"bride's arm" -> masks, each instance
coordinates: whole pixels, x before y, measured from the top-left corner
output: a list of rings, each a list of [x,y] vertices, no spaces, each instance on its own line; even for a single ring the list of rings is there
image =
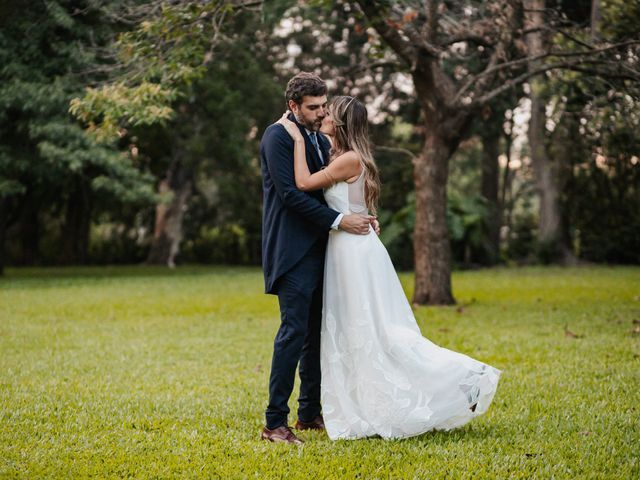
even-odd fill
[[[360,162],[356,153],[352,151],[346,153],[336,158],[325,168],[313,174],[310,173],[306,160],[305,148],[304,141],[300,142],[296,139],[294,154],[294,165],[295,179],[297,188],[303,191],[309,191],[322,189],[331,186],[336,183],[353,177],[360,174],[361,170]]]
[[[318,190],[332,185],[340,181],[346,180],[360,174],[362,168],[358,157],[355,152],[348,152],[336,158],[325,168],[313,174],[310,173],[306,159],[306,151],[304,139],[300,131],[294,123],[287,119],[285,114],[279,121],[294,140],[294,166],[295,180],[297,188],[303,191],[307,191]]]

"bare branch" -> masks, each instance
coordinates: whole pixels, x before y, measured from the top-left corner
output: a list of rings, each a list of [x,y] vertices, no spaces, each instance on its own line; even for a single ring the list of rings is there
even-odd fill
[[[428,42],[434,42],[437,35],[438,19],[438,5],[436,0],[428,0],[426,8],[427,10],[427,17],[425,37]]]
[[[631,41],[622,42],[597,49],[585,50],[574,52],[549,52],[542,54],[518,59],[493,65],[489,65],[481,72],[469,78],[459,90],[453,100],[454,103],[457,103],[463,95],[483,77],[506,69],[510,69],[516,67],[521,67],[533,62],[544,59],[553,58],[587,57],[632,45],[640,44],[640,40],[629,40]]]
[[[264,0],[257,0],[253,1],[239,2],[240,3],[234,5],[233,8],[237,10],[244,9],[252,10],[256,7],[262,7],[264,3]]]
[[[507,58],[507,52],[513,40],[512,34],[517,23],[516,16],[517,9],[510,1],[505,7],[501,13],[504,17],[504,26],[489,60],[484,72],[491,72],[502,62]],[[472,84],[475,86],[475,90],[481,92],[488,89],[493,80],[494,75],[487,73],[485,76],[477,76],[471,85],[469,81],[465,86],[468,90]],[[453,97],[451,104],[456,104],[462,96],[459,90]]]
[[[449,29],[449,34],[438,44],[444,46],[448,46],[458,42],[464,41],[474,43],[485,47],[492,48],[497,44],[493,37],[497,35],[496,28],[495,19],[490,18],[486,19],[481,19],[474,22],[470,25],[458,22],[454,24],[453,28]],[[513,25],[514,29],[516,27],[509,15],[508,19]]]
[[[403,38],[398,31],[390,26],[385,19],[384,13],[379,5],[375,2],[371,2],[364,0],[357,0],[357,3],[372,25],[375,29],[384,39],[389,45],[409,66],[413,67],[416,61],[417,53],[414,46],[408,41]]]
[[[489,48],[493,48],[494,44],[489,38],[470,32],[462,32],[460,33],[451,35],[445,39],[441,42],[438,43],[443,46],[449,46],[455,43],[462,42],[469,42]]]
[[[404,13],[398,4],[392,5],[391,9],[397,20],[388,19],[386,23],[391,23],[393,27],[404,33],[413,45],[422,49],[432,56],[436,58],[443,52],[440,49],[430,42],[415,28],[412,20],[408,20],[404,18]]]
[[[379,68],[392,67],[395,71],[399,71],[406,67],[394,60],[381,60],[381,61],[360,65],[356,65],[344,72],[348,75],[357,73],[367,71],[373,70]]]
[[[564,36],[575,43],[589,49],[592,49],[597,48],[590,44],[579,39],[562,29],[556,28],[551,28],[548,30],[557,32]]]
[[[526,72],[509,80],[500,86],[473,100],[465,104],[460,102],[457,106],[460,108],[473,109],[486,103],[508,90],[520,84],[533,77],[552,70],[568,70],[581,72],[611,78],[626,80],[639,81],[640,77],[636,75],[627,75],[601,70],[585,68],[583,65],[585,63],[577,61],[573,63],[569,62],[558,62],[534,69]]]
[[[384,146],[382,145],[374,145],[374,149],[377,150],[392,152],[397,153],[402,153],[410,157],[412,161],[416,159],[417,157],[418,156],[409,150],[404,148]]]

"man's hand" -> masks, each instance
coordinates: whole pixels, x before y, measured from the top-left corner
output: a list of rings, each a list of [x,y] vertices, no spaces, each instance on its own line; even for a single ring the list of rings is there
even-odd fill
[[[374,230],[379,237],[380,233],[380,225],[376,217],[373,217],[373,221],[372,219],[371,224],[373,226]]]
[[[368,215],[350,214],[342,217],[339,225],[339,229],[348,232],[348,233],[364,235],[368,234],[373,221],[375,221],[375,217]]]

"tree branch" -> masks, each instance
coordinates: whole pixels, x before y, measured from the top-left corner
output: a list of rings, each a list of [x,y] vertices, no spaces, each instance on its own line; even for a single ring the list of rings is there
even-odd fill
[[[441,55],[442,51],[441,49],[428,42],[416,31],[409,25],[402,26],[403,33],[409,37],[410,41],[416,46],[422,49],[428,53],[431,57],[437,58]]]
[[[415,47],[408,41],[403,38],[396,29],[392,28],[385,20],[385,15],[380,6],[375,2],[371,2],[364,0],[357,0],[357,3],[362,11],[369,20],[375,29],[384,39],[389,45],[410,67],[414,66],[417,57]]]
[[[257,0],[253,1],[239,2],[232,7],[236,10],[241,9],[252,9],[255,7],[262,7],[264,3],[264,0]]]
[[[480,35],[469,32],[463,32],[451,35],[442,41],[439,45],[445,46],[449,46],[455,43],[462,42],[469,42],[486,47],[487,48],[491,48],[495,45],[489,39]]]
[[[444,38],[439,44],[445,47],[461,41],[471,42],[489,48],[494,48],[499,38],[495,39],[497,33],[495,19],[491,18],[489,19],[480,19],[476,21],[471,25],[463,24],[459,22],[455,22],[453,27],[448,31],[449,35]]]
[[[380,61],[362,65],[357,65],[353,67],[346,71],[346,74],[352,74],[375,69],[380,68],[389,67],[393,67],[397,71],[401,70],[406,67],[394,60],[382,60]]]
[[[501,13],[504,17],[504,25],[499,36],[486,68],[483,72],[491,72],[498,66],[500,61],[507,58],[509,47],[512,43],[513,39],[513,33],[517,26],[516,15],[517,9],[513,2],[507,2]],[[476,91],[482,92],[489,87],[493,80],[494,75],[488,73],[483,76],[477,76],[473,82]],[[457,103],[462,96],[459,90],[453,97],[451,104]],[[470,87],[469,81],[467,84],[469,89]]]
[[[557,62],[559,63],[550,64],[524,73],[511,79],[500,86],[475,99],[467,103],[457,103],[459,108],[473,109],[486,103],[498,96],[509,89],[514,87],[519,84],[524,82],[530,78],[552,70],[568,70],[606,77],[620,79],[636,81],[640,80],[638,76],[619,74],[595,69],[591,69],[583,67],[583,62],[577,62],[573,63],[565,62]]]
[[[417,155],[407,149],[398,147],[392,147],[380,145],[373,145],[374,149],[377,150],[392,152],[398,153],[402,153],[410,157],[412,161],[416,159]]]
[[[427,41],[432,42],[436,39],[437,34],[438,20],[438,6],[436,0],[425,0],[426,5],[425,8],[427,11],[427,17],[425,37]]]
[[[392,27],[396,27],[405,34],[413,45],[423,50],[433,57],[438,58],[442,52],[442,50],[429,41],[427,37],[421,34],[413,25],[413,21],[404,18],[404,13],[398,5],[393,5],[392,10],[396,18],[395,20],[387,20],[387,23],[390,23]],[[429,19],[428,18],[425,25],[429,25]]]
[[[464,94],[483,77],[505,69],[524,66],[531,62],[548,58],[586,57],[636,44],[640,44],[640,40],[629,40],[631,41],[622,42],[605,47],[594,49],[575,52],[548,52],[544,54],[528,57],[518,59],[493,65],[489,65],[481,72],[471,77],[459,90],[453,100],[453,103],[457,103]]]

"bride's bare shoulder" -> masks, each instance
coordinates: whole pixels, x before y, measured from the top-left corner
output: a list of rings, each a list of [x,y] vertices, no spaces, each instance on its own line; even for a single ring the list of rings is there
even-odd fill
[[[361,162],[360,161],[360,157],[355,151],[351,150],[346,152],[345,152],[338,155],[332,159],[332,163],[334,162],[341,165],[353,167],[359,167]]]

